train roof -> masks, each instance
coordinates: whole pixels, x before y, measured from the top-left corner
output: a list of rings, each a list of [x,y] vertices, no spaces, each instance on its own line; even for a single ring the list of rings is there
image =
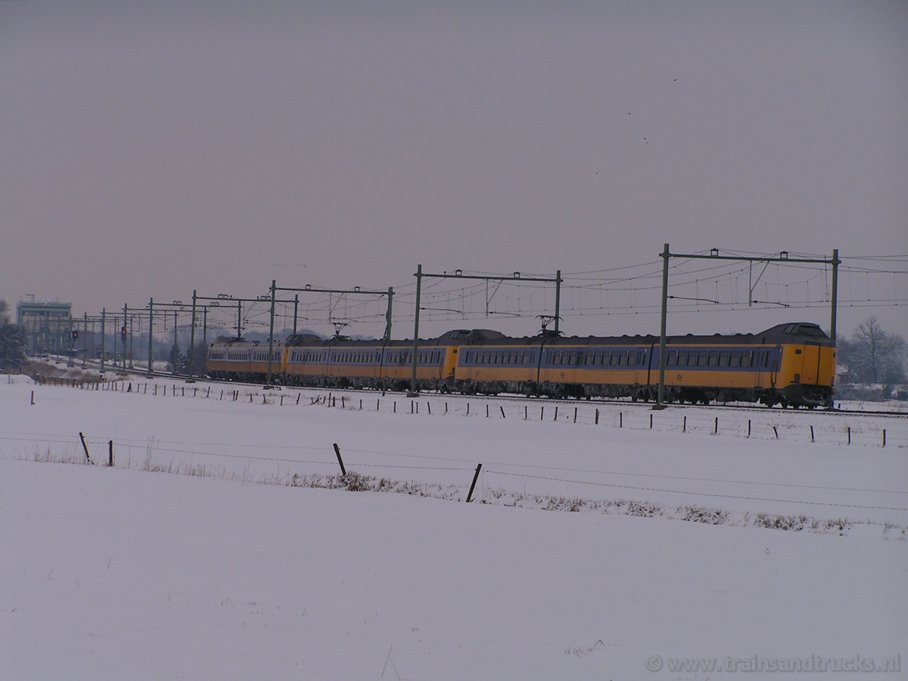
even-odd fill
[[[550,334],[527,337],[510,337],[491,329],[453,329],[436,338],[418,340],[420,346],[474,345],[519,346],[534,345],[648,345],[660,342],[659,335],[588,336],[566,336],[556,337]],[[788,322],[771,327],[758,333],[717,334],[707,335],[699,334],[675,335],[667,336],[667,344],[696,344],[705,345],[735,343],[743,345],[788,342],[800,342],[822,345],[834,345],[834,341],[815,322]],[[303,333],[289,336],[282,342],[275,339],[275,346],[363,347],[364,345],[398,347],[412,346],[412,339],[386,341],[381,339],[367,341],[344,338],[325,339],[315,334]],[[252,341],[234,338],[220,338],[212,345],[261,347],[268,344],[268,340]]]
[[[219,346],[228,347],[267,347],[269,343],[268,339],[249,341],[243,338],[229,337],[220,337],[208,345],[211,347]],[[273,347],[279,347],[283,345],[281,340],[275,338],[273,341]]]

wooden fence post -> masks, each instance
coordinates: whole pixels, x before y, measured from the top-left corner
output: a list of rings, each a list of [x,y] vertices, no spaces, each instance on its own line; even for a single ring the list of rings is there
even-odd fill
[[[466,503],[470,503],[474,489],[479,475],[482,467],[481,463],[477,465],[468,494],[466,499]]]
[[[333,442],[333,446],[341,471],[343,477],[346,477],[347,474],[345,468],[341,455],[338,444]]]
[[[85,455],[87,463],[92,464],[90,456],[88,447],[83,433],[81,431],[79,434]]]

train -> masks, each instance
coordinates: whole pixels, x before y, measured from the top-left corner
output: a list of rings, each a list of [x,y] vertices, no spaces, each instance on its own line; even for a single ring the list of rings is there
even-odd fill
[[[533,337],[509,337],[492,329],[455,329],[435,338],[418,340],[415,385],[416,390],[490,395],[503,394],[559,398],[629,398],[634,401],[649,401],[657,398],[661,356],[660,336],[646,335],[611,337],[564,337],[545,332]],[[810,408],[830,405],[834,391],[836,344],[817,324],[806,322],[783,323],[755,334],[667,336],[663,403],[714,403],[745,402]],[[304,332],[272,343],[269,357],[269,341],[249,341],[238,338],[223,338],[209,344],[206,361],[207,374],[214,379],[261,382],[268,378],[282,385],[385,390],[405,390],[413,388],[413,340],[355,340],[339,336],[329,339]]]

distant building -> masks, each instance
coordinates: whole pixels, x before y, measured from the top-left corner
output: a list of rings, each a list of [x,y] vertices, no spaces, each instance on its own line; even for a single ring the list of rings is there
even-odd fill
[[[71,311],[71,303],[49,302],[21,301],[17,304],[17,324],[25,330],[26,340],[26,353],[33,355],[48,353],[63,354],[69,351],[72,341],[71,334],[73,326]]]

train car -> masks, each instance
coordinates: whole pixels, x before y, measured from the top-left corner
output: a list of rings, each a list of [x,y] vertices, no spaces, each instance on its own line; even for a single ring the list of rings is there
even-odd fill
[[[283,378],[288,384],[303,385],[401,390],[409,388],[412,382],[413,341],[361,341],[339,338],[324,340],[313,334],[290,336],[285,343],[283,358]],[[486,338],[493,334],[503,337],[500,333],[487,331],[453,330],[435,339],[420,339],[417,349],[416,388],[422,390],[450,391],[454,386],[454,372],[460,345],[477,338]]]
[[[647,366],[653,342],[652,337],[588,338],[561,338],[545,335],[522,339],[503,339],[462,349],[460,362],[455,372],[457,389],[462,392],[495,394],[501,392],[521,393],[530,396],[571,397],[635,397],[647,395]]]
[[[671,402],[750,401],[771,405],[819,406],[829,403],[834,386],[835,346],[815,323],[781,324],[758,334],[698,336],[675,336],[666,338],[665,400]],[[507,392],[558,397],[624,397],[647,400],[656,398],[659,380],[660,342],[657,336],[565,338],[539,336],[525,339],[504,339],[464,349],[455,374],[457,388],[463,392],[497,393]]]
[[[269,363],[268,358],[269,343],[265,341],[246,341],[242,339],[219,339],[209,345],[206,361],[206,373],[213,378],[229,380],[264,381],[268,374]],[[272,344],[271,371],[273,376],[281,373],[282,359],[282,345],[278,340]]]
[[[671,338],[667,344],[665,381],[667,401],[739,401],[760,402],[767,405],[820,406],[828,403],[833,393],[835,372],[835,349],[833,341],[814,323],[791,323],[776,326],[757,334],[740,334],[732,336],[688,336]],[[658,371],[658,349],[656,347],[654,368]],[[654,381],[658,385],[658,373]]]

